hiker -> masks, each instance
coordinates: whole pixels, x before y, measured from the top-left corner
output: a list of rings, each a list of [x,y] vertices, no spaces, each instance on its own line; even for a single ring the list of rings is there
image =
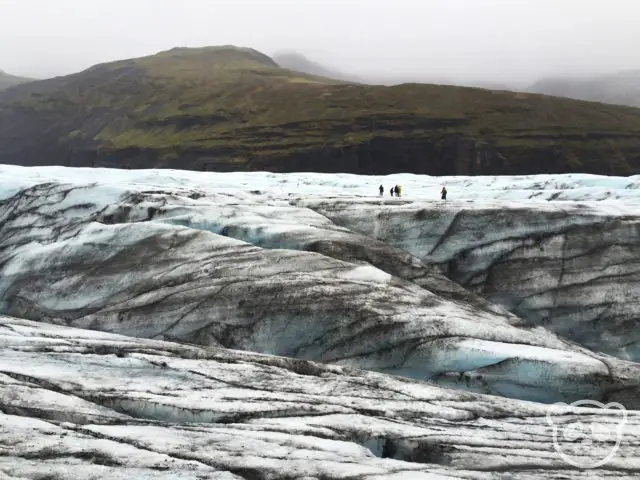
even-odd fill
[[[399,189],[398,185],[395,185],[393,188],[394,192],[396,197],[399,197]]]
[[[380,196],[383,196],[384,192],[384,189],[383,185],[380,185],[379,188],[379,192]]]
[[[441,191],[441,198],[442,200],[446,200],[447,192],[446,187],[443,186],[442,190]]]
[[[390,194],[393,198],[394,194],[394,189],[392,186],[390,190]]]
[[[400,197],[402,192],[402,188],[399,184],[397,187],[396,185],[396,194],[399,198]]]

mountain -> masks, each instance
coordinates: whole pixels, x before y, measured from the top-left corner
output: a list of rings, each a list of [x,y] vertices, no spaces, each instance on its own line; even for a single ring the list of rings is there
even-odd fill
[[[528,89],[532,92],[606,103],[640,107],[640,70],[634,70],[588,78],[547,78],[539,81]]]
[[[326,67],[320,63],[310,60],[302,54],[295,52],[279,52],[272,57],[280,67],[302,73],[355,83],[367,83],[353,75],[350,75],[340,71]]]
[[[33,79],[11,75],[1,70],[0,71],[0,90],[3,90],[12,86],[33,81]]]
[[[252,49],[224,46],[197,49],[177,48],[151,56],[98,65],[80,73],[21,85],[0,93],[0,163],[30,165],[112,166],[126,168],[182,168],[200,170],[249,170],[341,172],[379,174],[401,171],[436,175],[457,174],[518,174],[580,172],[625,175],[640,171],[640,110],[537,95],[438,85],[410,84],[387,86],[358,85],[281,68],[273,59]]]

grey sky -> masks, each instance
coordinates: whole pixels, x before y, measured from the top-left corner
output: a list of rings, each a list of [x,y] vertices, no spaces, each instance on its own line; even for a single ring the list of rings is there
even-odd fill
[[[257,0],[0,0],[0,68],[14,74],[42,77],[72,73],[101,62],[150,54],[176,46],[197,46],[231,44],[253,47],[270,55],[279,50],[296,50],[326,65],[356,74],[395,74],[413,77],[427,76],[488,81],[531,81],[548,74],[588,74],[640,68],[640,0]]]

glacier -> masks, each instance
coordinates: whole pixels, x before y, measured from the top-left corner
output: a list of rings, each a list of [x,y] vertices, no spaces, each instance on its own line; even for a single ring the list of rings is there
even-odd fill
[[[522,202],[504,203],[489,201],[466,204],[449,203],[436,207],[417,201],[400,206],[381,206],[368,203],[358,204],[306,200],[300,203],[326,216],[337,224],[390,244],[414,255],[425,264],[436,266],[456,283],[494,303],[501,305],[534,325],[542,325],[567,338],[618,357],[633,360],[640,359],[640,333],[636,327],[640,310],[640,210],[632,206],[589,204],[561,202],[533,206]]]
[[[10,436],[0,473],[32,478],[74,464],[80,478],[148,477],[185,478],[276,478],[279,470],[292,472],[288,478],[423,478],[495,478],[496,471],[524,478],[581,475],[558,460],[544,417],[554,403],[586,399],[624,404],[633,426],[640,406],[639,270],[640,248],[640,176],[622,178],[585,175],[440,178],[401,174],[384,177],[315,174],[229,173],[0,166],[0,293],[1,335],[0,375],[4,375],[3,434]],[[637,475],[638,439],[631,435],[616,460],[593,474],[618,478]],[[387,390],[425,389],[450,404],[411,400],[412,406],[386,403]],[[521,451],[522,424],[510,424],[514,416],[546,438],[545,453]],[[7,456],[27,430],[42,438],[47,455],[29,456],[33,443],[20,444],[24,454]],[[355,388],[374,389],[347,394],[346,386],[324,389],[326,376],[338,375]],[[403,185],[403,197],[377,196],[377,186]],[[446,423],[420,431],[425,414]],[[232,391],[207,391],[209,381],[221,382]],[[561,421],[571,423],[586,410],[574,408]],[[277,379],[265,391],[262,367]],[[439,201],[439,186],[447,185],[449,201]],[[43,440],[59,435],[68,439],[53,446]],[[91,437],[91,456],[77,446]],[[213,447],[227,461],[205,456]],[[384,424],[387,433],[371,435]]]
[[[640,472],[640,412],[629,412],[618,453],[604,469],[590,470],[572,469],[556,454],[548,419],[560,426],[599,421],[601,439],[587,450],[576,448],[574,438],[559,436],[558,447],[584,461],[607,454],[619,418],[596,409],[544,405],[446,389],[425,383],[362,370],[254,353],[142,339],[4,317],[0,319],[0,470],[9,478],[113,478],[260,479],[299,478],[327,479],[350,478],[372,479],[491,478],[636,478]]]

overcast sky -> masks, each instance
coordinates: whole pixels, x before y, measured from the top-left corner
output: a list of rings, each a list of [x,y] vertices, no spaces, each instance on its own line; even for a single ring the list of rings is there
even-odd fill
[[[230,44],[253,47],[269,55],[280,50],[296,50],[321,63],[350,73],[445,77],[457,80],[504,81],[533,81],[542,76],[570,74],[579,75],[640,68],[640,0],[0,0],[0,69],[14,74],[43,77],[73,73],[97,63],[150,54],[177,46],[197,46]]]

